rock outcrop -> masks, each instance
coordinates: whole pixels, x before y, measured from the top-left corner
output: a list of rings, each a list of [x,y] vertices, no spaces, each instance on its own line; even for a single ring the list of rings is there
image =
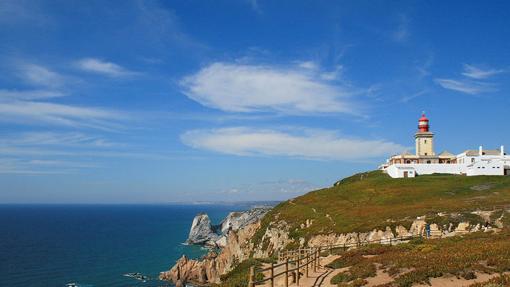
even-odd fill
[[[232,213],[222,222],[221,229],[226,233],[222,238],[224,246],[219,253],[211,252],[201,260],[191,260],[184,256],[168,271],[160,273],[160,279],[175,281],[179,279],[189,282],[201,284],[220,282],[220,276],[230,271],[239,263],[251,257],[258,258],[266,258],[291,245],[295,248],[300,247],[312,247],[347,244],[363,244],[368,242],[386,244],[398,242],[402,237],[415,236],[428,236],[432,238],[447,237],[466,234],[470,232],[494,230],[502,227],[503,214],[490,222],[484,220],[490,219],[491,211],[472,213],[480,216],[486,224],[475,223],[464,221],[454,223],[444,220],[442,225],[427,220],[425,216],[416,218],[407,229],[403,224],[382,229],[377,229],[367,232],[356,232],[340,234],[329,233],[311,236],[307,241],[303,238],[291,238],[291,227],[283,220],[278,220],[278,215],[274,216],[276,221],[269,224],[256,247],[251,240],[260,227],[260,216],[255,222],[249,223],[255,216],[247,216],[242,214]],[[302,229],[314,225],[311,220],[299,225]],[[437,214],[442,217],[450,215],[442,214]]]
[[[212,225],[208,215],[204,213],[199,213],[201,214],[196,215],[193,220],[189,235],[186,243],[191,244],[201,244],[211,246],[215,246],[215,242],[219,239],[219,235],[215,233]]]
[[[186,243],[191,244],[204,245],[210,247],[217,247],[224,248],[227,244],[227,237],[229,232],[241,229],[248,225],[259,221],[272,207],[256,207],[247,211],[239,212],[232,212],[217,226],[213,226],[207,214],[203,213],[197,214],[193,220],[189,235]]]
[[[386,244],[398,242],[399,238],[403,238],[411,236],[420,236],[434,238],[448,237],[466,234],[472,232],[493,230],[492,225],[482,226],[478,223],[460,222],[455,226],[451,223],[441,228],[438,224],[427,222],[425,217],[419,217],[413,221],[409,229],[401,225],[395,226],[394,231],[388,226],[383,230],[376,229],[369,232],[365,232],[340,234],[322,234],[311,237],[307,244],[308,247],[314,247],[332,245],[337,245],[363,244],[368,242]],[[429,232],[426,231],[428,226]]]
[[[254,246],[250,241],[253,236],[260,225],[259,220],[257,222],[247,225],[237,231],[229,232],[226,236],[226,244],[219,254],[215,252],[211,251],[201,260],[189,259],[185,256],[181,257],[173,267],[168,271],[160,273],[160,279],[175,282],[179,279],[185,282],[189,282],[201,284],[208,283],[220,283],[220,276],[233,269],[235,265],[249,258]],[[180,272],[180,279],[178,275]]]
[[[233,212],[229,213],[227,217],[222,221],[220,225],[220,229],[222,234],[227,234],[230,229],[236,231],[245,226],[253,223],[257,221],[263,217],[270,209],[269,207],[257,207],[244,212]]]

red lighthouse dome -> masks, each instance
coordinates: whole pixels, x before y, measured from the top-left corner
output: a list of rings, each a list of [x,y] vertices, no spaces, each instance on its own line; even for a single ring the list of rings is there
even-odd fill
[[[419,118],[418,126],[419,132],[429,132],[429,120],[425,115],[425,113],[422,113],[422,115],[420,119]]]

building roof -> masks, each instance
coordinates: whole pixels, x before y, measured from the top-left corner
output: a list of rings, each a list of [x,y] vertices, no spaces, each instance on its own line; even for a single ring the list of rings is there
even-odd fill
[[[453,154],[445,150],[446,151],[441,152],[439,155],[440,158],[453,158],[457,157]]]
[[[500,155],[501,153],[501,151],[499,150],[482,150],[484,156],[485,155]],[[466,155],[467,156],[478,156],[479,154],[479,150],[467,150],[464,152]]]

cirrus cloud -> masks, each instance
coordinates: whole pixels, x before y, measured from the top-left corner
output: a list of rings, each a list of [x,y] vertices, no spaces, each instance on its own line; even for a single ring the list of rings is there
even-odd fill
[[[255,156],[259,155],[274,156],[279,156],[320,160],[353,160],[366,159],[389,155],[405,149],[405,147],[395,143],[383,140],[360,139],[341,136],[334,131],[311,129],[302,129],[298,132],[269,129],[260,129],[245,127],[226,128],[203,130],[189,130],[180,136],[183,143],[194,148],[241,156]]]
[[[137,74],[137,73],[129,70],[117,64],[110,62],[94,58],[86,58],[78,61],[77,63],[77,67],[82,70],[89,72],[96,73],[112,77],[120,77],[131,76]]]
[[[205,106],[229,112],[278,112],[289,114],[338,113],[358,114],[360,108],[351,97],[360,92],[350,85],[336,81],[327,81],[322,77],[323,73],[298,66],[294,67],[281,67],[262,65],[253,65],[217,62],[203,68],[196,73],[186,77],[181,82],[184,94],[193,100]]]
[[[479,82],[465,80],[443,79],[435,79],[436,83],[437,83],[442,87],[446,89],[452,90],[468,94],[475,95],[483,93],[490,92],[497,90],[495,86],[491,84]]]
[[[491,69],[493,68],[486,69],[482,69],[482,68],[471,65],[465,64],[464,67],[464,72],[461,74],[463,75],[470,78],[479,79],[484,79],[505,72],[504,70],[500,69]]]

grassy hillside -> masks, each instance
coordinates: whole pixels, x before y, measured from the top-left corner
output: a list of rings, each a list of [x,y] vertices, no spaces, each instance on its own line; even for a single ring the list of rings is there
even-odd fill
[[[380,245],[374,245],[352,250],[342,253],[342,257],[329,264],[329,267],[337,269],[344,268],[349,268],[337,274],[331,279],[331,283],[341,286],[363,286],[366,280],[377,276],[377,270],[389,274],[392,278],[380,286],[390,286],[409,287],[415,284],[430,284],[430,278],[447,277],[455,277],[470,280],[475,279],[478,274],[500,274],[510,271],[510,230],[506,229],[497,234],[479,232],[459,237],[453,237],[445,239],[425,240],[415,240],[408,243],[394,246]],[[509,286],[507,285],[490,285],[494,286]]]
[[[291,225],[291,236],[295,238],[302,237],[308,238],[315,234],[334,233],[361,232],[402,224],[407,227],[417,216],[428,215],[429,220],[438,222],[445,220],[436,215],[440,212],[450,213],[455,212],[460,214],[456,217],[447,220],[482,220],[468,212],[475,210],[491,210],[494,206],[510,204],[510,177],[496,176],[482,176],[472,177],[449,175],[438,175],[420,176],[416,178],[406,178],[394,179],[379,171],[373,171],[354,175],[338,182],[332,187],[315,191],[282,203],[275,207],[263,220],[261,229],[254,238],[255,243],[261,239],[264,229],[277,220],[284,220]],[[302,229],[298,227],[308,219],[313,219],[313,223],[310,227]]]

